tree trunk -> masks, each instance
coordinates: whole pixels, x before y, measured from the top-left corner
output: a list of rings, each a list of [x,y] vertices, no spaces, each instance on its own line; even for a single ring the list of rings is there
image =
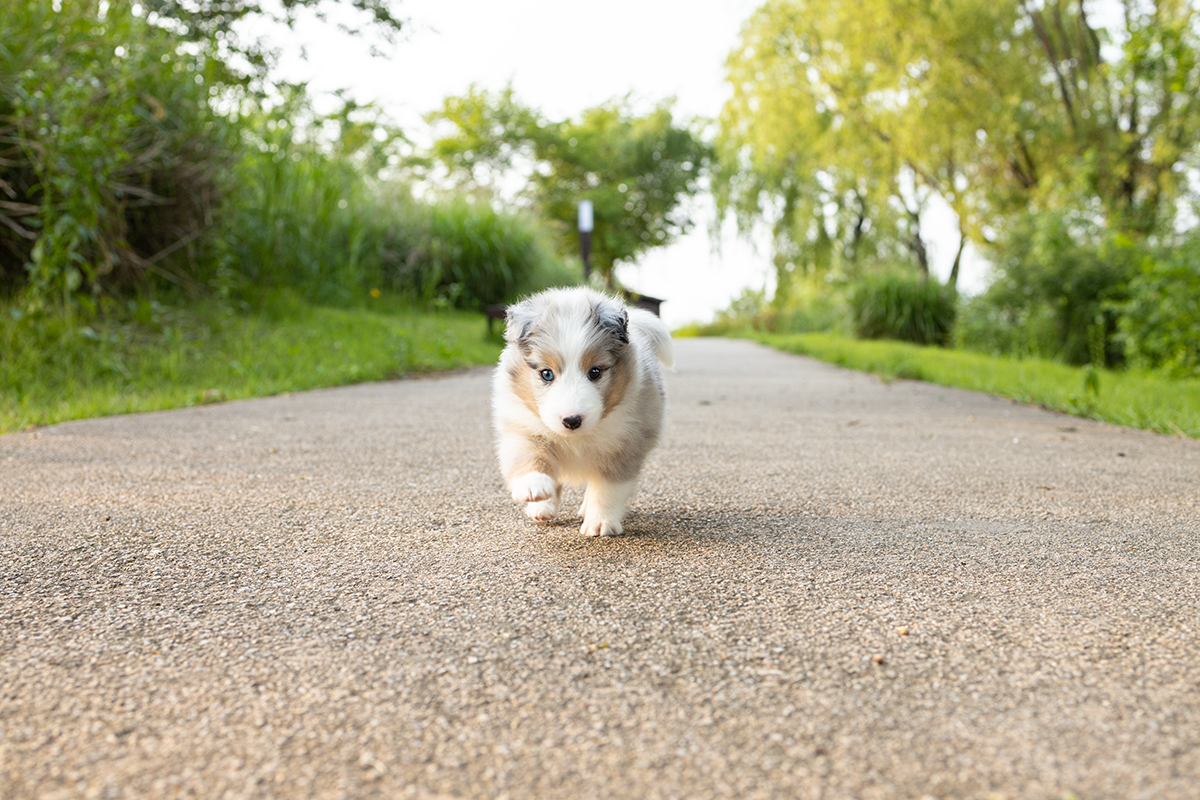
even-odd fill
[[[928,278],[930,274],[927,250],[920,232],[920,207],[914,210],[907,207],[905,202],[905,209],[912,223],[912,233],[910,245],[923,277]]]
[[[962,256],[967,242],[967,238],[960,225],[960,241],[948,280],[946,285],[952,290],[957,291],[957,283],[959,275]]]

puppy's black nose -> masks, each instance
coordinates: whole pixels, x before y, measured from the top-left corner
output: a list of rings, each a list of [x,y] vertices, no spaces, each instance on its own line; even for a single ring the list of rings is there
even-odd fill
[[[563,424],[567,429],[574,430],[579,428],[582,423],[582,417],[578,415],[571,416],[565,417],[562,420]]]

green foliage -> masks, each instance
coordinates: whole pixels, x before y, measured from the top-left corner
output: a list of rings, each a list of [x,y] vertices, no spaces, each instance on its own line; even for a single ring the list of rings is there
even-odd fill
[[[707,148],[690,129],[676,124],[669,104],[661,104],[648,114],[637,116],[626,102],[612,102],[584,111],[579,120],[557,125],[558,134],[540,154],[550,166],[549,174],[534,173],[541,210],[559,225],[560,249],[567,253],[577,245],[576,212],[580,198],[594,201],[595,230],[592,241],[596,271],[611,283],[613,267],[619,261],[633,261],[648,248],[665,246],[691,228],[691,218],[682,201],[698,192],[700,174],[707,160]]]
[[[229,263],[234,275],[217,276],[215,281],[230,280],[240,288],[289,287],[316,301],[339,302],[363,296],[379,279],[378,238],[374,229],[395,214],[377,203],[374,177],[386,163],[390,147],[399,135],[371,109],[344,108],[327,117],[315,114],[301,89],[288,88],[273,109],[247,114],[246,149],[230,172],[218,230],[211,237],[211,245],[219,250],[210,262],[215,268]]]
[[[687,330],[688,335],[724,335],[753,330],[780,333],[827,332],[850,333],[850,316],[843,285],[834,284],[811,275],[796,277],[793,287],[786,295],[786,303],[782,301],[785,295],[778,291],[769,300],[765,290],[746,290],[731,302],[729,307],[717,313],[712,324],[691,326]]]
[[[921,219],[930,196],[937,193],[958,213],[961,238],[977,230],[979,197],[971,191],[997,182],[981,175],[992,155],[981,153],[1012,115],[1010,106],[1040,98],[1038,78],[1030,76],[1023,42],[999,44],[1016,26],[1014,6],[970,0],[950,6],[883,2],[848,4],[830,0],[770,0],[749,18],[726,65],[733,95],[722,110],[716,190],[721,209],[734,212],[745,230],[765,215],[774,226],[779,269],[829,271],[850,277],[903,260],[912,260],[928,275],[928,256],[921,235]],[[995,92],[998,83],[1007,87],[1005,94]]]
[[[1110,371],[1093,367],[1082,368],[1036,359],[1016,359],[895,342],[865,341],[821,334],[781,335],[758,333],[751,338],[782,350],[800,353],[851,368],[875,373],[886,379],[915,379],[1007,397],[1014,400],[1122,425],[1200,439],[1200,380],[1171,380],[1159,377]],[[1089,372],[1094,374],[1089,386]]]
[[[691,228],[692,221],[684,200],[699,191],[699,180],[709,158],[709,149],[690,124],[676,122],[669,102],[660,104],[646,114],[636,114],[627,98],[587,109],[576,120],[550,121],[518,101],[510,89],[493,94],[473,87],[464,96],[446,98],[442,109],[428,118],[431,123],[447,123],[452,129],[436,141],[430,155],[469,188],[491,187],[510,170],[518,170],[527,181],[527,196],[555,229],[561,254],[578,252],[577,209],[580,199],[593,201],[595,229],[591,245],[596,271],[611,284],[614,263],[633,260],[650,247],[664,246]]]
[[[1114,339],[1117,315],[1112,304],[1125,300],[1127,283],[1134,277],[1147,254],[1146,247],[1123,235],[1109,234],[1086,214],[1047,211],[1022,215],[995,246],[997,268],[989,289],[967,307],[967,323],[960,336],[960,343],[968,348],[1058,359],[1075,364],[1093,363],[1092,330],[1098,328],[1102,333],[1102,362],[1110,366],[1119,364],[1123,357],[1119,340]]]
[[[77,289],[94,298],[104,285],[130,285],[152,272],[185,283],[165,260],[201,235],[209,223],[216,201],[218,172],[231,159],[238,129],[213,111],[209,91],[222,80],[223,65],[208,57],[206,49],[180,50],[167,34],[134,14],[131,0],[81,0],[56,7],[51,0],[8,3],[0,23],[0,151],[0,283],[10,291],[27,285],[26,303],[37,308],[56,298],[68,303]]]
[[[963,217],[964,229],[979,237],[983,225],[999,226],[1004,215],[1037,203],[1044,209],[1091,204],[1113,229],[1147,234],[1173,219],[1173,201],[1186,185],[1180,168],[1195,154],[1200,135],[1200,29],[1194,3],[1170,0],[1125,5],[1120,24],[1098,27],[1085,4],[1064,0],[1035,3],[993,3],[971,0],[949,4],[908,4],[879,0],[847,5],[837,0],[770,0],[751,16],[727,65],[734,94],[722,114],[722,154],[734,200],[758,204],[752,195],[759,186],[786,204],[825,193],[835,204],[860,199],[870,220],[886,215],[885,197],[910,210],[915,198],[894,181],[897,171],[907,170],[918,184],[941,195]]]
[[[1130,269],[1123,240],[1139,243],[1170,237],[1178,201],[1187,191],[1187,169],[1200,155],[1200,17],[1195,2],[1164,0],[1122,4],[1122,16],[1106,15],[1104,28],[1089,4],[1060,0],[1035,3],[992,3],[976,0],[947,3],[898,3],[887,0],[767,0],[747,21],[726,66],[732,94],[721,114],[715,186],[720,206],[749,231],[766,219],[774,231],[779,293],[791,289],[790,274],[811,272],[850,278],[900,260],[913,260],[928,273],[920,222],[927,202],[936,194],[958,214],[960,240],[984,245],[1000,238],[999,265],[1008,285],[998,289],[973,335],[990,343],[1025,334],[1011,327],[1052,319],[1047,352],[1081,363],[1089,359],[1089,328],[1099,326],[1105,332],[1107,362],[1119,361],[1113,315],[1104,311],[1106,300],[1118,302]],[[1047,216],[1037,237],[1062,239],[1053,218],[1076,216],[1065,228],[1069,241],[1029,247],[1011,237],[1031,239],[1027,217]],[[1033,250],[1053,251],[1069,263],[1054,266]],[[1046,285],[1042,276],[1069,284],[1063,292]],[[1072,229],[1084,218],[1093,230],[1082,236]],[[1041,332],[1025,338],[1042,347]]]
[[[415,230],[410,224],[403,231],[392,229],[385,236],[397,258],[387,258],[382,266],[382,281],[395,290],[430,301],[466,309],[480,309],[489,304],[515,300],[521,294],[543,288],[550,282],[561,284],[579,283],[581,277],[565,267],[534,221],[522,214],[498,212],[488,204],[456,198],[427,207],[420,216],[421,228]]]
[[[796,274],[855,276],[862,269],[897,260],[908,252],[911,222],[898,204],[889,202],[897,193],[896,178],[901,165],[868,126],[849,124],[817,67],[817,57],[836,58],[824,37],[838,34],[829,28],[835,11],[818,5],[771,0],[754,12],[744,25],[739,40],[726,63],[726,75],[733,94],[720,113],[714,188],[720,210],[735,214],[743,231],[754,230],[765,218],[774,235],[778,293],[788,293]],[[844,13],[858,15],[847,6]]]
[[[954,331],[954,342],[957,347],[982,353],[1023,358],[1041,358],[1052,359],[1062,350],[1053,307],[1043,303],[1029,304],[1018,298],[1012,303],[999,302],[996,293],[990,290],[981,295],[967,299],[960,309]]]
[[[1116,339],[1132,367],[1159,370],[1170,376],[1200,378],[1200,233],[1194,233],[1182,246],[1145,260],[1139,272],[1129,282],[1126,301],[1109,305],[1108,310],[1118,315]]]
[[[368,26],[375,32],[382,35],[387,44],[394,44],[404,24],[394,9],[396,0],[277,0],[271,4],[252,0],[140,0],[151,19],[168,27],[182,38],[207,45],[218,44],[224,61],[241,60],[255,74],[264,77],[276,54],[260,39],[245,41],[239,37],[238,24],[250,18],[265,18],[294,27],[300,10],[309,10],[319,19],[323,19],[329,5],[349,5],[366,17],[368,25],[350,25],[343,16],[339,24],[342,30],[357,35],[363,35]]]
[[[712,323],[698,328],[692,334],[707,335],[722,335],[748,329],[761,330],[765,329],[772,330],[769,326],[765,290],[753,290],[747,288],[731,302],[728,308],[717,312]]]
[[[377,109],[345,99],[334,113],[317,115],[303,87],[281,85],[251,93],[226,63],[229,23],[263,11],[254,3],[133,4],[129,1],[68,3],[57,11],[52,0],[33,0],[0,17],[0,74],[16,78],[0,85],[0,289],[20,294],[24,311],[98,312],[103,296],[120,296],[168,285],[192,295],[250,299],[269,290],[288,288],[315,302],[352,304],[389,285],[463,308],[507,300],[547,279],[571,280],[570,272],[553,256],[545,234],[525,217],[459,201],[431,206],[413,201],[406,189],[380,179],[403,136]],[[365,11],[386,9],[388,2],[354,2]],[[320,2],[284,3],[286,13]]]
[[[521,170],[523,163],[536,157],[536,147],[546,139],[553,139],[555,134],[537,111],[525,105],[518,99],[510,86],[499,92],[487,92],[472,84],[465,95],[445,97],[442,108],[427,116],[426,121],[445,132],[434,141],[426,158],[417,157],[413,166],[428,169],[438,162],[449,170],[460,186],[468,190],[490,194],[509,170]],[[524,164],[525,178],[530,179],[529,171],[532,165]]]
[[[0,306],[0,433],[72,419],[171,408],[401,376],[470,365],[494,363],[501,345],[485,336],[485,322],[476,314],[415,310],[407,299],[384,295],[344,309],[313,305],[292,292],[267,292],[255,306],[209,302],[173,305],[145,296],[117,299],[102,296],[103,316],[82,327],[75,318],[61,313],[23,314],[11,305]]]
[[[920,344],[944,345],[948,343],[954,323],[957,306],[956,292],[932,280],[915,275],[886,272],[865,276],[853,285],[849,297],[854,328],[857,335],[867,339],[892,339]]]
[[[549,273],[572,282],[539,226],[523,214],[497,212],[488,205],[457,198],[430,204],[415,201],[403,187],[364,180],[361,167],[345,154],[331,154],[304,141],[296,141],[280,119],[273,138],[282,140],[246,157],[237,168],[234,192],[228,200],[225,233],[246,286],[289,287],[316,301],[341,303],[365,296],[372,288],[404,293],[422,301],[470,309],[511,300]]]

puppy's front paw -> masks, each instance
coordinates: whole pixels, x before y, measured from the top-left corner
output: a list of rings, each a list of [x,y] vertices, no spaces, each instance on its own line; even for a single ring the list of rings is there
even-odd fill
[[[554,479],[544,473],[532,472],[514,480],[511,485],[512,496],[517,502],[532,503],[543,501],[554,497],[557,493],[558,487]]]
[[[558,503],[554,498],[544,501],[528,503],[526,507],[525,512],[530,519],[541,522],[546,522],[552,520],[558,512]]]
[[[589,537],[603,536],[604,537],[619,536],[623,534],[623,528],[620,521],[610,520],[593,519],[585,519],[580,529],[582,534]]]

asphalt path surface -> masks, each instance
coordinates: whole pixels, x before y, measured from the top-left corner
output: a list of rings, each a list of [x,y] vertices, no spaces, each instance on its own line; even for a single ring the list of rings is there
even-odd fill
[[[488,369],[166,412],[86,421],[0,437],[0,797],[797,798],[1195,798],[1200,795],[1200,442],[1116,428],[934,385],[880,380],[736,340],[677,341],[678,371],[668,376],[668,432],[649,462],[623,538],[584,539],[573,514],[547,527],[527,520],[505,491],[491,452]]]

